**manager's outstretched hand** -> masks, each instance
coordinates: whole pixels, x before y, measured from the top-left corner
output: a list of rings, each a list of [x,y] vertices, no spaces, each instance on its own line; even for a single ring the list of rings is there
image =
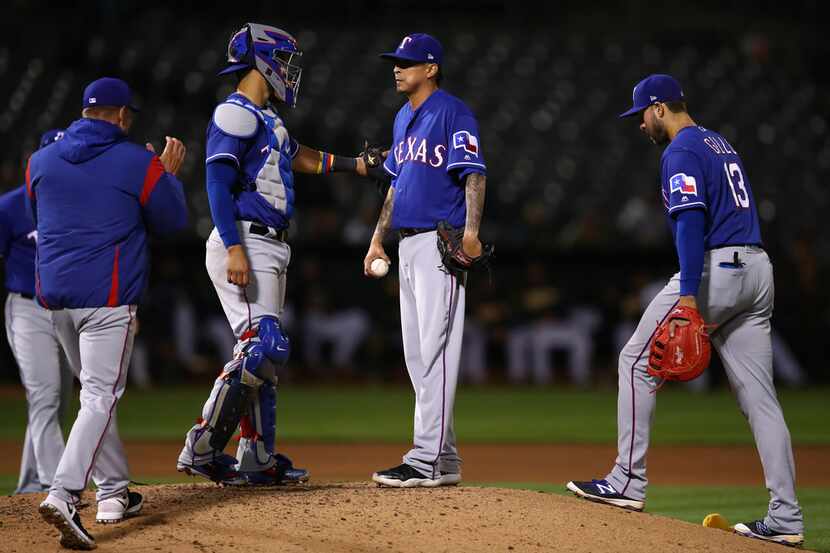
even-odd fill
[[[167,172],[177,176],[186,154],[186,148],[181,140],[174,137],[166,136],[164,141],[166,141],[164,150],[159,157]],[[146,143],[147,150],[155,153],[155,149],[151,143]]]

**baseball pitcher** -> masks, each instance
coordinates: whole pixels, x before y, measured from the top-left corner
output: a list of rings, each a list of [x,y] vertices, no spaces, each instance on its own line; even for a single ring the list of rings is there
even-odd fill
[[[668,75],[651,75],[637,84],[633,92],[633,106],[620,117],[640,116],[640,128],[655,145],[667,145],[661,159],[661,192],[681,268],[651,302],[619,357],[618,456],[610,473],[601,480],[568,482],[566,487],[580,497],[638,511],[643,509],[646,493],[646,456],[657,388],[664,379],[686,380],[700,373],[708,363],[709,340],[719,355],[740,407],[749,422],[762,463],[770,500],[767,514],[763,519],[735,525],[734,530],[742,535],[790,545],[803,543],[803,517],[795,493],[794,463],[789,432],[773,384],[770,326],[774,295],[772,264],[762,246],[757,210],[746,169],[734,147],[719,134],[697,125],[688,114],[684,95],[678,82]]]
[[[373,480],[384,487],[430,487],[458,484],[461,480],[461,460],[458,455],[453,427],[453,410],[459,368],[464,322],[466,272],[489,255],[490,247],[483,247],[478,237],[484,202],[486,167],[481,149],[477,121],[462,101],[439,88],[443,48],[435,37],[421,33],[405,36],[396,51],[381,55],[394,64],[393,73],[397,90],[408,98],[394,120],[392,149],[381,168],[391,182],[364,263],[364,274],[378,278],[379,259],[390,262],[381,243],[389,230],[396,230],[399,236],[399,271],[401,322],[405,360],[415,394],[414,446],[403,458],[403,464],[373,474]]]
[[[59,462],[49,494],[39,507],[40,515],[62,533],[61,545],[73,549],[94,549],[95,541],[82,525],[76,509],[90,478],[97,484],[97,522],[115,523],[142,510],[142,495],[128,490],[129,478],[126,455],[117,431],[116,406],[124,391],[136,326],[136,307],[148,279],[148,233],[163,235],[181,230],[189,221],[181,182],[175,176],[186,152],[180,141],[169,137],[162,156],[126,140],[135,112],[128,85],[120,79],[104,78],[92,82],[84,91],[82,118],[71,124],[60,141],[31,155],[26,174],[27,201],[37,226],[36,292],[39,303],[50,311],[57,336],[73,370],[81,383],[80,408]]]

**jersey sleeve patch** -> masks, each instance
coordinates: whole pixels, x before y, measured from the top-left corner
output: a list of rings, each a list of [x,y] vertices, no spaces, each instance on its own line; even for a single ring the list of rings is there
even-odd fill
[[[670,187],[670,193],[674,193],[677,192],[683,195],[691,195],[698,196],[697,182],[695,177],[682,173],[678,173],[670,177],[669,181]]]
[[[221,104],[215,109],[213,117],[213,122],[220,131],[231,136],[242,138],[248,138],[252,136],[256,133],[258,125],[257,116],[247,109],[237,104],[225,102]]]
[[[453,136],[453,145],[454,149],[461,149],[468,154],[469,154],[478,158],[479,154],[479,145],[477,137],[473,134],[466,130],[462,130],[454,133]]]

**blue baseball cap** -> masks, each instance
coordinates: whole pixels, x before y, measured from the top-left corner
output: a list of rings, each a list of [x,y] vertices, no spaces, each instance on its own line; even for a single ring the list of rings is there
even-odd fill
[[[126,107],[135,112],[140,111],[132,102],[132,94],[126,82],[120,79],[108,77],[104,77],[96,80],[89,84],[84,91],[82,108],[101,106]]]
[[[64,134],[64,129],[52,129],[42,133],[39,144],[39,148],[42,148],[46,146],[63,138]]]
[[[392,60],[403,60],[420,63],[430,63],[441,64],[443,56],[443,48],[440,42],[434,37],[428,34],[420,33],[414,33],[404,37],[395,52],[383,53],[379,57]]]
[[[643,79],[634,87],[633,94],[633,107],[619,115],[620,118],[632,116],[641,112],[651,105],[658,102],[686,101],[679,82],[669,75],[663,74],[653,74]]]

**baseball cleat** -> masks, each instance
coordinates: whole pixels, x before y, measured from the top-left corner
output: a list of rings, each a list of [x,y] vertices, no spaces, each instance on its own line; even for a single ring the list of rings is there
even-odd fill
[[[309,479],[309,470],[294,467],[292,461],[284,455],[280,454],[273,455],[277,463],[270,468],[260,471],[241,471],[238,473],[242,480],[236,480],[229,482],[222,482],[226,485],[237,486],[272,486],[297,485],[306,483]]]
[[[294,467],[293,462],[287,456],[278,453],[275,456],[277,463],[277,467],[283,472],[282,481],[285,484],[301,484],[306,483],[309,479],[309,471],[305,469]]]
[[[233,466],[237,464],[237,460],[233,457],[224,453],[215,456],[211,462],[202,464],[186,464],[181,462],[177,463],[177,471],[186,473],[191,476],[200,476],[219,484],[230,485],[237,485],[245,483],[245,479]]]
[[[436,487],[444,485],[457,485],[461,480],[461,476],[457,473],[443,473],[437,478],[431,478],[422,473],[410,465],[405,463],[395,467],[381,471],[375,472],[372,477],[372,480],[381,486],[405,488],[418,487]]]
[[[240,472],[239,475],[244,479],[243,481],[223,482],[224,485],[241,486],[271,486],[298,485],[307,482],[309,478],[308,472],[304,469],[295,469],[283,470],[275,466],[262,471],[250,471]]]
[[[122,496],[113,497],[98,502],[98,509],[95,522],[103,524],[112,524],[120,522],[124,519],[139,514],[143,507],[143,496],[139,493],[127,490]]]
[[[58,529],[61,533],[60,545],[68,549],[85,550],[91,550],[97,547],[94,539],[82,525],[79,514],[74,505],[49,495],[40,505],[38,510],[44,520]]]
[[[734,533],[747,537],[754,538],[790,546],[800,546],[804,543],[804,538],[803,534],[792,534],[776,532],[772,530],[761,520],[756,521],[736,524],[733,528]]]
[[[600,480],[594,479],[590,482],[574,481],[567,482],[566,488],[579,497],[592,501],[602,503],[635,511],[642,511],[644,507],[644,502],[629,498],[618,493],[610,483],[606,480]]]

